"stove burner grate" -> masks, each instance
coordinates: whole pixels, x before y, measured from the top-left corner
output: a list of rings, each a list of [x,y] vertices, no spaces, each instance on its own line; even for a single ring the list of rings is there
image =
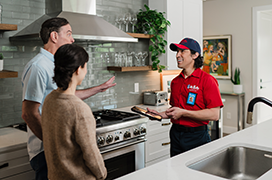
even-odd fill
[[[101,117],[101,119],[110,120],[128,120],[133,119],[140,118],[140,115],[138,114],[126,112],[119,111],[113,110],[100,110],[98,111],[94,111],[93,113],[95,117]]]
[[[97,110],[99,111],[94,111],[93,114],[96,120],[96,127],[100,127],[106,125],[113,124],[129,120],[136,119],[142,117],[139,114],[127,112],[112,110]]]

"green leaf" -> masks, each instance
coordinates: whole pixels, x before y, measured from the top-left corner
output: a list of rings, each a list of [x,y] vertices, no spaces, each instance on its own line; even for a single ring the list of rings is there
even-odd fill
[[[153,62],[152,64],[152,68],[153,70],[157,70],[158,68],[157,69],[157,64]]]
[[[152,10],[145,4],[144,6],[146,10],[144,10],[140,9],[140,10],[137,14],[137,22],[135,26],[135,32],[142,33],[145,31],[149,32],[147,33],[154,36],[150,39],[149,51],[151,55],[152,65],[152,69],[160,71],[166,67],[159,64],[160,60],[158,59],[160,55],[160,54],[165,53],[165,46],[167,45],[167,41],[164,38],[164,36],[167,31],[167,26],[171,25],[171,24],[165,17],[166,12],[159,12],[156,10]]]
[[[150,10],[148,6],[145,4],[144,6],[148,12]]]
[[[152,51],[152,54],[150,55],[154,56],[158,56],[159,55],[158,51]]]
[[[231,78],[232,83],[236,85],[239,85],[240,83],[240,69],[239,68],[235,68],[234,76]]]
[[[161,70],[162,69],[165,69],[167,67],[163,65],[160,65]]]
[[[155,56],[151,56],[151,60],[154,61],[158,58]]]
[[[149,47],[149,51],[153,51],[154,49],[154,48],[151,44]]]
[[[163,22],[160,27],[162,28],[166,27],[166,23],[164,22]]]

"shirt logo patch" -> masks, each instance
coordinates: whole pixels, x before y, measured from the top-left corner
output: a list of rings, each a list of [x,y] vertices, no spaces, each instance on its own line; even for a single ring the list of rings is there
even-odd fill
[[[195,91],[199,90],[199,87],[195,85],[192,85],[188,84],[187,89],[189,89],[189,92],[191,90]]]

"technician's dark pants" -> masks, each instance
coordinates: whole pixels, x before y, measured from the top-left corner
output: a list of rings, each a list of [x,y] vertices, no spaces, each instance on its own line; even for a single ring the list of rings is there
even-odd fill
[[[33,158],[32,159],[30,162],[31,165],[33,170],[35,171],[36,175],[36,176],[35,180],[48,180],[47,175],[47,165],[46,163],[44,151],[40,153]]]
[[[192,149],[196,147],[200,146],[207,143],[211,141],[207,128],[207,126],[203,126],[195,128],[189,128],[179,125],[173,124],[170,130],[170,138],[171,142],[170,149],[170,156],[172,157],[179,154]]]

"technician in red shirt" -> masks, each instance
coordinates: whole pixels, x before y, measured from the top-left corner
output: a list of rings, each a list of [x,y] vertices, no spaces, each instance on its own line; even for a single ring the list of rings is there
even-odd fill
[[[207,143],[211,141],[207,127],[208,121],[217,121],[219,118],[220,110],[223,106],[217,80],[212,76],[200,69],[203,64],[203,58],[201,55],[201,50],[198,42],[190,38],[185,38],[178,44],[174,43],[170,44],[170,50],[177,52],[176,57],[178,67],[182,69],[180,74],[171,81],[171,90],[170,105],[173,106],[164,112],[159,112],[147,108],[148,111],[154,113],[161,115],[165,119],[171,118],[172,126],[170,132],[170,141],[171,139],[170,153],[171,157]]]

